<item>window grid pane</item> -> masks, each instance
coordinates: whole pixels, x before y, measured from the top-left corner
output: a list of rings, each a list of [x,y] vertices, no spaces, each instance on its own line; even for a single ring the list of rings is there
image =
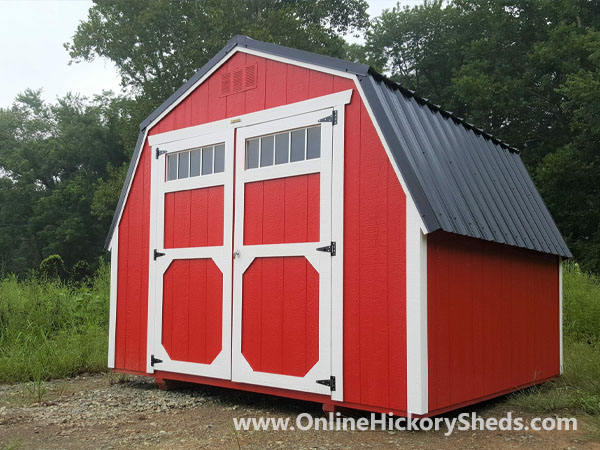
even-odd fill
[[[186,151],[168,154],[166,161],[166,180],[169,181],[185,178],[224,172],[225,158],[225,144],[217,144],[219,145],[204,147],[201,149],[194,149]]]
[[[275,164],[277,165],[287,163],[289,162],[289,132],[287,133],[279,134],[275,136]]]
[[[214,164],[214,173],[219,173],[224,172],[224,154],[225,146],[223,145],[217,145],[216,147],[215,145]]]
[[[247,141],[246,150],[246,168],[248,169],[257,168],[259,160],[259,139],[252,139]]]
[[[315,159],[320,157],[320,143],[321,145],[320,136],[320,127],[312,127],[307,129],[307,144],[306,159]]]
[[[213,173],[213,147],[204,147],[202,150],[202,175],[208,175]]]
[[[187,178],[189,175],[189,152],[184,152],[179,154],[178,169],[178,179]]]
[[[192,177],[200,175],[201,161],[201,154],[199,149],[191,151],[190,156],[190,177]]]
[[[274,140],[274,136],[272,135],[261,138],[261,151],[260,166],[262,167],[269,166],[273,165],[273,159],[274,155],[273,152]]]
[[[168,155],[167,160],[167,181],[174,180],[178,179],[177,178],[177,155],[176,154],[172,155]]]
[[[321,129],[320,125],[313,126],[250,139],[246,141],[246,169],[251,169],[307,160],[320,158],[321,154]]]

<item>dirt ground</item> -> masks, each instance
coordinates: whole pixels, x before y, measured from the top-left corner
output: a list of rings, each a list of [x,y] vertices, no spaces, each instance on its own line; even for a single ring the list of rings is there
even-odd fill
[[[316,417],[323,417],[320,405],[299,401],[210,387],[188,385],[183,389],[164,391],[157,389],[152,379],[103,374],[55,381],[44,384],[41,390],[30,384],[0,385],[0,449],[56,448],[101,449],[119,448],[260,449],[282,448],[303,449],[374,449],[403,448],[470,449],[479,448],[502,449],[512,448],[545,449],[600,449],[600,442],[591,438],[585,417],[579,417],[579,431],[528,432],[502,431],[457,431],[448,438],[441,432],[363,431],[234,431],[232,417],[290,417],[293,422],[298,414],[307,412]],[[509,410],[501,399],[470,409],[485,417],[501,417]],[[533,415],[514,411],[513,416],[529,418]]]

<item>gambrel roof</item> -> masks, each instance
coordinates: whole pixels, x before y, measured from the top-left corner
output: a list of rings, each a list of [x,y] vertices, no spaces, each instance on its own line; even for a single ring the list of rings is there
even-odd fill
[[[245,36],[236,36],[199,71],[141,123],[137,144],[107,240],[107,248],[120,216],[137,161],[143,148],[146,129],[237,47],[248,49],[268,57],[282,58],[315,67],[324,71],[344,72],[355,76],[364,94],[363,101],[370,106],[383,137],[394,158],[428,233],[439,230],[566,257],[572,256],[542,199],[529,176],[517,150],[386,78],[366,65],[254,40]]]

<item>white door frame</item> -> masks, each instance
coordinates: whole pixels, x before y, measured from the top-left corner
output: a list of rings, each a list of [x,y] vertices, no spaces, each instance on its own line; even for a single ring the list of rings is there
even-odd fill
[[[149,365],[152,369],[195,375],[231,379],[231,309],[232,243],[231,239],[233,223],[231,211],[233,207],[233,156],[234,130],[229,127],[217,127],[206,133],[195,137],[171,142],[155,143],[152,149],[151,240],[150,250],[151,256],[150,274],[149,305],[153,305],[153,320],[149,325],[148,340],[153,339],[153,351],[148,355]],[[223,278],[222,291],[222,328],[221,351],[210,364],[206,364],[172,360],[162,344],[162,323],[163,281],[165,272],[173,261],[187,259],[211,259],[220,270]],[[224,191],[223,245],[164,249],[164,201],[166,193],[204,188],[223,185]],[[166,181],[165,177],[167,156],[172,153],[221,143],[225,143],[225,172]],[[152,367],[150,360],[151,355],[163,361]],[[165,255],[154,260],[153,256],[154,248]]]
[[[236,225],[234,233],[234,245],[236,258],[234,261],[232,347],[232,381],[331,395],[331,388],[315,382],[316,380],[329,379],[333,372],[333,338],[332,266],[335,259],[330,253],[320,252],[316,248],[330,245],[332,239],[332,192],[334,129],[332,122],[319,122],[319,120],[333,113],[333,108],[327,108],[290,117],[277,119],[257,125],[239,128],[236,138],[236,190],[235,207]],[[299,377],[255,371],[242,354],[242,295],[243,275],[256,257],[304,256],[319,274],[319,360],[306,375]],[[289,177],[320,172],[320,229],[319,242],[293,243],[258,245],[244,245],[244,206],[245,184],[255,181]],[[312,126],[321,124],[321,158],[245,170],[245,144],[247,139],[263,135]],[[341,379],[341,373],[335,378]],[[339,347],[339,355],[343,352]]]
[[[332,213],[332,237],[337,243],[337,256],[332,258],[331,345],[331,375],[336,377],[336,390],[331,393],[332,400],[343,401],[343,237],[344,175],[344,119],[345,107],[352,99],[353,89],[346,90],[303,101],[276,107],[222,120],[147,136],[153,159],[156,148],[168,143],[184,141],[208,134],[217,130],[228,130],[233,133],[236,128],[240,128],[281,118],[290,117],[305,113],[332,107],[338,114],[338,124],[333,127]],[[154,373],[154,368],[150,362],[150,355],[154,353],[156,269],[152,256],[153,244],[156,240],[157,217],[154,192],[151,196],[150,215],[150,235],[151,245],[149,259],[149,289],[146,373]],[[152,184],[154,184],[157,177],[153,167]]]

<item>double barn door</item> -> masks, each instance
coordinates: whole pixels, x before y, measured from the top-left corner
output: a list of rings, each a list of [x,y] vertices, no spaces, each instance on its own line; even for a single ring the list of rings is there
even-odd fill
[[[326,384],[331,374],[331,315],[332,245],[332,175],[333,121],[321,120],[333,116],[333,109],[329,108],[299,115],[235,128],[231,126],[215,127],[216,131],[153,146],[152,221],[151,300],[154,320],[149,326],[151,358],[149,369],[219,378],[246,383],[329,395],[332,388]]]

